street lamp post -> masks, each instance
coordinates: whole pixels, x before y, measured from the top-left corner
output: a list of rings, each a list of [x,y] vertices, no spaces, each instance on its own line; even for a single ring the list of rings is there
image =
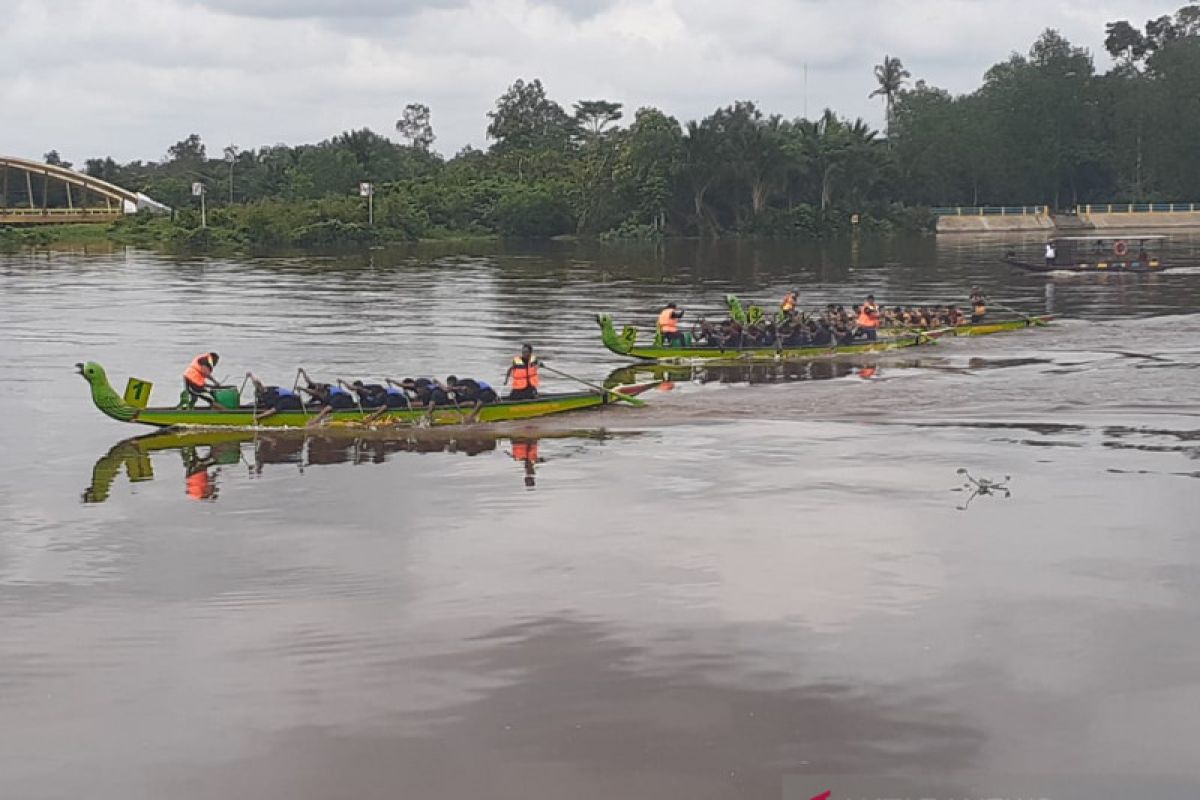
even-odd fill
[[[369,226],[373,227],[373,205],[374,185],[370,182],[361,182],[359,186],[360,196],[368,199],[368,212]]]
[[[206,228],[206,204],[205,200],[206,192],[204,184],[198,181],[192,183],[192,195],[200,197],[202,228]]]

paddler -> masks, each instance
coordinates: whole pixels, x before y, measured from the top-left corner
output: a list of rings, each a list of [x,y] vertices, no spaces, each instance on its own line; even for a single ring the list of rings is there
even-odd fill
[[[256,419],[260,420],[271,416],[280,411],[302,409],[302,400],[299,393],[281,386],[266,385],[251,372],[247,372],[246,376],[252,383],[255,389],[255,399]]]
[[[522,346],[520,356],[514,358],[505,375],[504,384],[509,385],[511,379],[511,390],[505,399],[516,400],[535,399],[538,395],[538,390],[540,383],[538,369],[542,362],[533,355],[532,345],[526,344]]]
[[[663,344],[669,346],[676,342],[682,345],[685,337],[678,331],[678,320],[684,316],[684,311],[678,309],[676,304],[672,302],[667,304],[659,313],[656,326],[660,334]]]
[[[971,323],[977,323],[982,321],[987,312],[987,303],[986,298],[979,287],[973,287],[970,297],[970,302],[972,309],[970,320]]]
[[[454,375],[449,375],[443,385],[444,390],[456,405],[463,403],[472,403],[472,408],[465,421],[470,422],[475,422],[481,409],[485,404],[493,402],[498,399],[498,395],[490,385],[483,381],[467,378],[459,378]]]
[[[357,404],[350,392],[338,385],[311,381],[305,370],[301,368],[298,373],[304,380],[304,385],[297,385],[297,390],[306,394],[321,408],[315,417],[309,420],[305,425],[315,427],[323,424],[331,415],[335,409],[348,409],[355,408]]]
[[[870,293],[859,310],[856,320],[857,326],[863,333],[868,341],[877,341],[877,330],[880,324],[880,313],[878,305],[876,305],[874,296]]]
[[[196,355],[183,374],[186,392],[189,396],[191,406],[198,399],[204,400],[213,408],[219,407],[212,393],[219,385],[212,376],[215,367],[219,360],[219,356],[215,351]]]

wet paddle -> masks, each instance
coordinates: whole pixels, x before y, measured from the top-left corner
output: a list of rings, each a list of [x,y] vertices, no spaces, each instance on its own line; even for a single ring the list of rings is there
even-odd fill
[[[995,307],[1016,314],[1026,321],[1028,324],[1040,326],[1048,326],[1045,321],[1029,316],[1015,309],[997,302],[991,301],[991,304]]]
[[[618,400],[628,403],[636,407],[642,407],[646,406],[646,402],[631,396],[622,394],[613,390],[581,379],[556,369],[550,367],[543,362],[540,363],[541,368],[567,379],[575,381],[594,390],[602,392],[612,396]]]

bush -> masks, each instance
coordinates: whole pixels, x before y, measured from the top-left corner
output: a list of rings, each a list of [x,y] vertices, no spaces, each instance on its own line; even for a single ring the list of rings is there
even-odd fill
[[[520,238],[547,238],[573,232],[575,224],[569,205],[562,195],[545,187],[520,186],[504,194],[496,204],[492,215],[498,231],[505,236]]]

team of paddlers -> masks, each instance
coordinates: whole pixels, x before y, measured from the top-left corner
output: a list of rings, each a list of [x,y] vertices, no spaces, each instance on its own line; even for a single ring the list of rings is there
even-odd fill
[[[266,384],[251,372],[246,372],[246,379],[254,385],[255,406],[262,418],[280,411],[311,409],[321,418],[338,409],[357,409],[382,415],[392,409],[432,409],[439,406],[468,407],[476,412],[481,406],[500,399],[499,393],[486,381],[449,375],[443,382],[433,378],[385,379],[384,383],[369,383],[362,380],[325,382],[313,381],[302,367],[292,387]],[[505,400],[528,400],[537,398],[540,384],[539,368],[545,363],[534,355],[531,345],[524,345],[520,354],[511,360],[503,384],[511,386]],[[201,400],[215,408],[222,408],[213,392],[223,387],[212,377],[219,358],[216,352],[196,355],[183,374],[185,390],[190,403]]]
[[[773,318],[759,313],[754,320],[740,321],[731,317],[716,321],[700,318],[691,326],[690,337],[679,329],[685,312],[670,302],[660,310],[655,326],[664,345],[733,348],[760,347],[814,347],[852,344],[875,341],[880,329],[905,330],[953,327],[982,321],[987,312],[987,300],[977,287],[969,297],[969,311],[962,310],[956,305],[895,306],[890,308],[879,305],[873,295],[868,295],[863,303],[847,309],[844,305],[831,304],[812,312],[798,310],[798,291],[788,292],[780,303],[779,311]]]

